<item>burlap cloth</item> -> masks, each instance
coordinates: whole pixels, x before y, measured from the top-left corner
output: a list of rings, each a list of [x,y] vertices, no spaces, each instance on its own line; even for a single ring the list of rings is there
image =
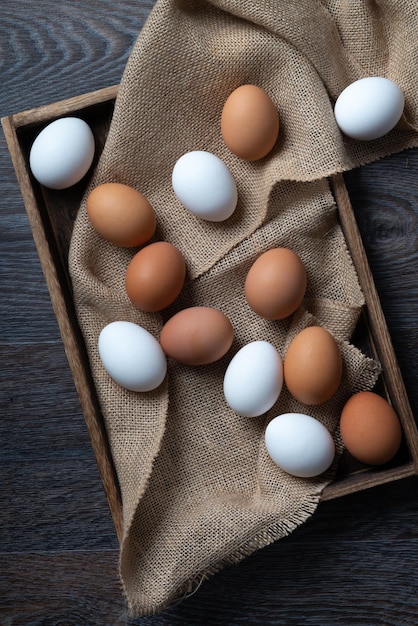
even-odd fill
[[[332,478],[335,465],[324,475],[314,479],[298,479],[285,474],[267,457],[263,437],[266,422],[282,411],[306,412],[321,420],[334,434],[338,452],[341,448],[336,427],[341,404],[356,390],[372,388],[380,368],[349,342],[364,300],[339,226],[335,207],[326,176],[417,145],[417,110],[418,6],[415,0],[390,0],[355,2],[331,0],[220,0],[214,1],[158,0],[132,51],[121,82],[107,142],[89,189],[106,181],[119,181],[136,187],[148,197],[158,216],[157,238],[170,241],[180,248],[187,262],[187,283],[177,303],[161,314],[143,314],[133,308],[124,292],[124,271],[135,251],[120,249],[101,240],[88,223],[83,199],[74,230],[70,253],[70,267],[79,322],[84,335],[122,493],[124,530],[120,558],[120,574],[130,609],[135,615],[156,612],[194,589],[207,576],[291,532],[315,511],[323,488]],[[229,358],[248,341],[262,338],[273,342],[282,354],[296,331],[312,323],[321,323],[339,339],[344,361],[343,385],[333,400],[315,409],[296,404],[285,391],[268,415],[253,419],[239,417],[225,405],[221,384]],[[96,338],[104,325],[116,319],[140,323],[158,338],[163,321],[180,308],[200,303],[220,308],[232,320],[236,336],[230,353],[216,364],[193,369],[170,361],[167,379],[155,392],[141,394],[125,391],[110,380],[99,362]],[[242,290],[247,270],[260,252],[281,244],[298,251],[308,270],[308,291],[302,308],[291,318],[282,322],[265,322],[250,311]],[[342,138],[333,118],[333,103],[346,84],[367,75],[381,75],[397,81],[406,98],[405,115],[395,130],[380,140],[362,143]],[[184,211],[171,189],[171,171],[176,160],[187,150],[209,150],[225,160],[237,182],[239,201],[235,215],[223,223],[203,222]],[[278,145],[268,157],[257,163],[242,162],[226,149],[219,134],[222,105],[232,90],[245,82],[263,86],[278,106],[282,128]]]

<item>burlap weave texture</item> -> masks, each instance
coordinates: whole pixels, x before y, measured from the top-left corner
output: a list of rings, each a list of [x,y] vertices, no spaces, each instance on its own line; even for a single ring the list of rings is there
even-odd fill
[[[79,322],[83,332],[122,493],[124,525],[120,562],[121,578],[131,610],[137,614],[153,613],[188,591],[209,574],[288,534],[315,511],[323,488],[332,478],[335,466],[323,476],[303,481],[283,473],[269,459],[262,442],[267,420],[284,411],[310,412],[335,433],[340,408],[352,392],[373,387],[380,367],[349,343],[364,300],[338,222],[336,208],[326,177],[416,145],[417,101],[415,90],[418,13],[415,2],[271,1],[222,0],[214,1],[158,0],[132,51],[121,82],[107,142],[89,189],[103,182],[115,181],[132,185],[146,195],[156,211],[158,223],[155,239],[169,240],[181,249],[187,264],[187,283],[176,303],[160,314],[143,314],[132,306],[124,291],[124,272],[135,251],[116,248],[100,239],[89,224],[83,199],[76,222],[70,249],[70,268]],[[284,390],[273,410],[260,418],[244,420],[226,406],[222,391],[222,378],[230,357],[247,342],[259,338],[270,340],[284,356],[287,344],[298,330],[313,323],[323,324],[339,340],[344,362],[344,379],[340,390],[331,401],[313,410],[295,402]],[[104,372],[97,353],[97,337],[105,324],[118,319],[136,321],[158,337],[162,324],[174,311],[196,304],[219,307],[230,319],[235,329],[234,345],[226,357],[213,365],[193,369],[170,361],[167,379],[158,390],[138,395],[118,387]],[[277,245],[289,246],[301,255],[308,271],[308,290],[302,307],[293,317],[278,323],[260,319],[249,309],[242,290],[247,270],[261,252]],[[342,137],[333,118],[333,102],[347,84],[366,75],[382,75],[397,81],[406,97],[405,115],[396,129],[382,139],[362,144]],[[224,223],[210,223],[196,218],[182,208],[170,187],[173,164],[184,152],[195,149],[212,151],[225,161],[237,182],[239,201],[234,215]],[[278,106],[281,123],[280,141],[269,156],[257,163],[242,162],[224,147],[220,134],[220,112],[230,91],[244,83],[256,83],[267,91]]]

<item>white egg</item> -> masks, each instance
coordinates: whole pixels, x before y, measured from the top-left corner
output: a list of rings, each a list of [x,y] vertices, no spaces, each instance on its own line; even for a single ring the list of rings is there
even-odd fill
[[[172,171],[172,185],[175,194],[185,208],[198,217],[213,222],[223,221],[230,217],[236,208],[237,200],[237,190],[235,181],[227,166],[220,158],[210,152],[202,151],[191,151],[179,158]]]
[[[225,398],[228,404],[237,414],[247,417],[254,417],[262,415],[274,405],[280,394],[283,384],[283,366],[281,358],[274,346],[268,342],[259,340],[246,345],[237,352],[230,362],[225,373],[223,386]]]
[[[102,329],[98,342],[99,355],[104,367],[113,380],[127,389],[138,392],[145,392],[157,388],[164,380],[167,369],[167,363],[165,355],[159,343],[152,334],[139,325],[126,321],[116,321],[110,323]]]
[[[361,79],[354,82],[345,88],[339,96],[335,104],[334,111],[336,122],[342,132],[353,139],[360,140],[372,140],[383,136],[393,129],[401,118],[404,107],[404,96],[398,85],[389,79],[374,76]]]
[[[29,162],[32,173],[39,183],[49,188],[59,190],[67,188],[77,183],[85,176],[93,162],[95,150],[95,142],[93,134],[89,126],[84,120],[74,117],[59,118],[52,122],[41,131],[36,138],[30,150]]]
[[[335,454],[335,446],[332,436],[325,426],[318,420],[308,415],[296,413],[285,413],[274,418],[268,425],[265,432],[265,442],[267,450],[272,460],[286,472],[295,476],[307,478],[316,476],[327,470],[333,462]]]

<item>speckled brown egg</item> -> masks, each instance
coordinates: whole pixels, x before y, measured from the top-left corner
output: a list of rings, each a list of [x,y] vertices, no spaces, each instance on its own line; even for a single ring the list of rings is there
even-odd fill
[[[294,313],[301,303],[305,294],[307,283],[307,277],[305,267],[299,256],[292,250],[280,247],[269,250],[260,255],[250,268],[245,281],[245,296],[250,307],[261,317],[271,320],[283,319]]]
[[[125,277],[126,292],[132,303],[139,309],[146,312],[158,312],[173,303],[180,293],[184,284],[186,272],[185,262],[180,250],[170,243],[161,241],[149,244],[136,253],[128,266]]]
[[[357,460],[370,465],[381,465],[391,460],[397,452],[400,446],[402,438],[402,430],[398,416],[394,409],[385,398],[373,392],[363,391],[355,394],[347,401],[343,408],[340,419],[340,429],[341,437],[346,448]]]
[[[237,156],[244,160],[253,161],[263,158],[271,151],[277,140],[279,132],[279,115],[276,107],[270,96],[260,87],[251,84],[247,84],[239,87],[230,94],[223,107],[221,118],[221,132],[225,145]]]
[[[211,307],[195,306],[180,311],[168,320],[163,327],[160,336],[160,344],[167,355],[182,363],[193,366],[210,364],[222,358],[228,351],[232,344],[234,333],[230,320],[219,310]]]
[[[125,184],[109,182],[100,185],[94,188],[87,197],[86,208],[89,219],[92,225],[102,238],[114,244],[123,247],[134,247],[144,244],[152,238],[156,229],[156,218],[154,210],[147,198],[137,190]]]
[[[340,386],[342,375],[342,358],[340,350],[333,336],[325,329],[319,326],[313,326],[304,329],[297,334],[291,342],[287,350],[284,361],[284,380],[289,391],[296,400],[307,405],[317,405],[327,401],[334,395]]]

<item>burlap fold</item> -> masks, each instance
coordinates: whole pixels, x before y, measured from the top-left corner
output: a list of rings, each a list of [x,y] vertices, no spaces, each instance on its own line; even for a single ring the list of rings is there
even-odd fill
[[[325,177],[417,144],[417,99],[415,91],[418,13],[415,0],[354,3],[310,0],[294,3],[283,0],[220,0],[214,1],[158,0],[132,51],[122,79],[107,142],[87,193],[99,183],[114,181],[132,185],[146,195],[156,211],[158,223],[155,239],[169,240],[181,249],[187,264],[187,282],[177,302],[160,314],[145,314],[133,308],[124,291],[124,272],[135,250],[122,250],[100,239],[89,224],[83,199],[74,228],[69,260],[79,324],[83,332],[122,493],[124,530],[120,559],[120,575],[132,614],[156,613],[218,569],[288,534],[315,511],[323,488],[332,478],[335,467],[316,479],[299,479],[285,474],[268,458],[262,438],[267,420],[284,411],[307,412],[322,421],[334,435],[340,451],[336,428],[342,403],[356,390],[373,388],[380,367],[349,342],[364,301],[338,221],[336,207]],[[344,363],[343,384],[333,400],[313,409],[296,403],[285,390],[269,414],[253,419],[239,417],[226,405],[222,390],[223,374],[232,355],[247,342],[261,338],[271,341],[283,355],[293,334],[312,323],[325,325],[339,341]],[[120,319],[138,322],[158,338],[162,325],[176,310],[196,304],[218,307],[231,319],[236,335],[229,355],[212,365],[194,368],[170,361],[166,380],[157,390],[144,394],[129,392],[116,385],[103,370],[97,352],[97,337],[105,324]],[[334,121],[332,104],[345,85],[366,75],[382,75],[397,81],[406,96],[405,114],[397,128],[382,139],[362,144],[342,137]],[[279,323],[262,320],[249,309],[242,289],[249,266],[261,252],[279,244],[293,248],[302,257],[308,272],[308,290],[303,304],[294,316]],[[173,164],[186,150],[210,150],[226,162],[237,182],[239,201],[235,214],[224,223],[200,221],[183,209],[170,188]],[[229,93],[243,83],[256,83],[270,93],[280,112],[281,130],[279,141],[270,155],[256,164],[241,161],[224,147],[220,133],[220,112]]]

